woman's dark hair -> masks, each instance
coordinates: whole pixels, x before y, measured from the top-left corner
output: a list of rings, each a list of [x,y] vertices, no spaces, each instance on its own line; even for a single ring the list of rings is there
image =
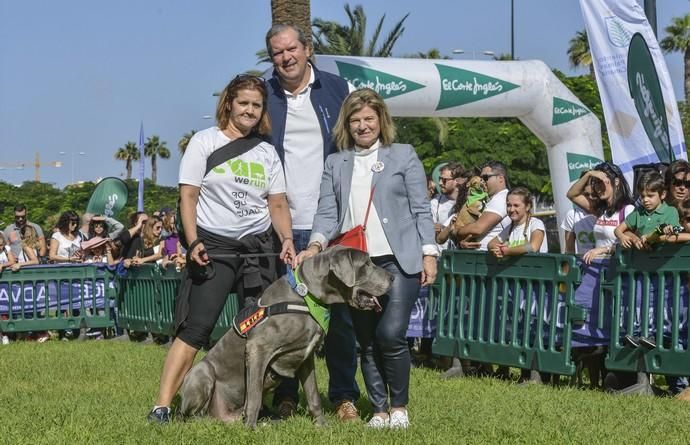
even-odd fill
[[[88,230],[88,234],[89,240],[95,236],[96,236],[95,229],[95,225],[103,225],[104,229],[104,236],[108,236],[108,225],[105,219],[102,215],[94,215],[89,222]]]
[[[77,233],[80,223],[80,218],[78,214],[72,210],[67,211],[62,213],[59,218],[56,226],[60,233],[64,235],[70,234],[69,227],[70,221],[74,221],[77,223],[74,230],[73,234]]]
[[[605,215],[609,218],[614,214],[633,202],[628,184],[620,168],[616,165],[609,161],[605,161],[595,166],[594,170],[600,171],[605,173],[610,181],[613,192],[611,205],[605,200],[598,199],[593,203],[595,214],[598,216]],[[616,179],[618,179],[618,183],[616,186]]]
[[[676,174],[680,173],[689,174],[690,172],[690,165],[685,159],[679,159],[669,164],[665,174],[665,182],[667,190],[666,202],[672,205],[675,205],[673,194],[673,183]]]

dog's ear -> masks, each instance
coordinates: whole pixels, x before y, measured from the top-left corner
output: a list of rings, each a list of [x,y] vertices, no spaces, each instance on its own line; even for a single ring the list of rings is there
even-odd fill
[[[336,277],[348,287],[353,287],[356,283],[358,271],[366,262],[368,258],[368,254],[358,250],[350,248],[343,248],[335,251],[331,257],[330,265],[330,269]]]

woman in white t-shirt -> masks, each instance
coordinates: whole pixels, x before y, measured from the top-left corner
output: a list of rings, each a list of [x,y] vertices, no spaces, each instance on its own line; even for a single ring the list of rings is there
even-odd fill
[[[22,266],[39,265],[38,253],[40,246],[36,229],[32,226],[27,224],[20,229],[21,241],[21,250],[17,257],[17,262],[12,266],[12,270],[15,271],[19,270]]]
[[[76,212],[70,210],[61,214],[56,225],[57,230],[53,234],[50,241],[49,260],[55,263],[66,263],[81,262],[81,246],[82,237],[78,230],[80,223],[80,218]]]
[[[279,257],[289,264],[295,256],[290,213],[286,197],[285,178],[280,160],[273,146],[262,140],[270,133],[270,123],[267,112],[267,91],[263,78],[247,75],[241,75],[234,78],[221,92],[216,111],[217,126],[195,133],[181,160],[179,171],[181,221],[184,228],[184,236],[189,243],[187,263],[176,302],[175,339],[169,350],[162,373],[157,402],[147,418],[152,422],[165,423],[170,419],[170,405],[199,349],[205,346],[230,293],[234,289],[246,300],[255,297],[278,277],[275,257],[232,257],[239,254],[262,254],[280,252]],[[210,155],[235,140],[251,148],[215,166],[207,165]],[[214,274],[207,271],[212,259]]]
[[[581,176],[579,180],[572,185],[567,195],[570,200],[586,212],[596,217],[593,230],[595,246],[583,254],[582,280],[575,293],[575,302],[589,310],[583,325],[573,331],[573,347],[581,347],[605,345],[609,343],[610,317],[610,307],[599,308],[608,301],[600,301],[600,279],[604,270],[608,265],[610,257],[615,251],[617,240],[613,231],[634,209],[628,184],[619,167],[610,162],[603,162]],[[589,198],[585,195],[588,184],[591,188],[593,197]],[[598,320],[599,313],[604,313],[605,320]],[[600,323],[604,329],[597,328]]]
[[[16,262],[16,258],[12,253],[10,247],[7,243],[4,234],[0,232],[0,274],[3,270],[3,269],[12,267]]]
[[[493,255],[499,258],[535,252],[547,253],[548,249],[545,227],[541,220],[531,215],[532,203],[532,194],[524,187],[515,187],[508,192],[506,199],[506,211],[512,223],[488,243],[488,249]]]

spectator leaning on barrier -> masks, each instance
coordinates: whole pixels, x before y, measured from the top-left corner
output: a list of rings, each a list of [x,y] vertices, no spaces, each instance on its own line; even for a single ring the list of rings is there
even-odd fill
[[[302,30],[292,25],[276,24],[270,28],[266,35],[266,49],[274,67],[273,75],[267,82],[268,92],[268,110],[272,123],[271,140],[283,164],[287,187],[287,193],[292,219],[295,248],[300,251],[307,247],[318,202],[319,187],[326,157],[336,151],[331,133],[338,117],[343,100],[354,87],[340,77],[318,70],[311,60],[312,50]],[[356,347],[349,308],[344,304],[331,305],[330,328],[325,340],[325,357],[329,374],[328,397],[336,408],[336,417],[340,420],[349,421],[359,419],[354,403],[359,397],[360,392],[355,379],[357,366]],[[295,413],[298,399],[298,383],[296,379],[284,379],[274,393],[273,403],[282,419]]]
[[[64,263],[81,262],[81,249],[80,245],[82,240],[81,234],[78,230],[80,219],[76,212],[70,210],[61,214],[56,226],[57,230],[52,234],[50,246],[49,260],[55,263]]]
[[[603,162],[584,174],[572,185],[567,194],[569,199],[588,213],[594,214],[597,219],[594,226],[595,247],[583,255],[582,280],[575,293],[575,302],[589,310],[584,324],[573,330],[573,346],[576,348],[608,345],[610,326],[598,327],[610,322],[610,317],[599,320],[599,313],[608,313],[606,308],[602,308],[606,301],[600,299],[599,289],[601,276],[607,266],[610,256],[614,253],[617,240],[614,232],[616,228],[634,210],[629,187],[619,167],[610,162]],[[591,187],[595,199],[588,199],[584,195],[588,183]]]
[[[679,224],[678,211],[664,202],[666,194],[666,188],[663,177],[657,171],[651,171],[643,174],[639,179],[637,185],[637,191],[640,198],[641,205],[637,208],[616,228],[614,232],[623,248],[634,248],[641,249],[648,248],[652,239],[658,238],[656,231],[661,225],[677,226]]]
[[[37,233],[33,226],[26,224],[20,231],[22,241],[21,244],[22,249],[17,257],[17,261],[12,268],[13,272],[24,266],[35,265],[39,264],[38,251],[39,246],[40,246]]]
[[[490,198],[479,218],[474,222],[461,227],[456,234],[460,248],[467,249],[477,249],[486,251],[489,242],[510,225],[510,220],[507,216],[506,205],[506,199],[508,192],[508,177],[506,165],[498,161],[490,161],[483,165],[480,176],[486,184],[489,197]]]
[[[47,253],[46,243],[43,231],[39,225],[32,222],[28,221],[28,212],[26,206],[22,204],[17,204],[14,209],[14,223],[10,224],[3,230],[8,243],[11,247],[12,251],[15,256],[19,255],[21,248],[21,237],[20,230],[24,227],[28,225],[32,226],[38,234],[39,249],[38,250],[39,257],[45,257]]]
[[[0,234],[0,274],[5,269],[11,268],[16,262],[16,259],[12,252],[10,247],[7,243],[4,235]]]
[[[511,223],[488,244],[489,251],[498,258],[536,252],[547,253],[548,247],[544,223],[538,218],[532,216],[532,194],[524,187],[515,187],[508,192],[506,206]]]
[[[678,208],[681,203],[690,197],[690,164],[682,158],[671,163],[666,170],[665,181],[668,191],[666,198],[666,202],[670,205],[676,207],[680,213],[682,209]]]

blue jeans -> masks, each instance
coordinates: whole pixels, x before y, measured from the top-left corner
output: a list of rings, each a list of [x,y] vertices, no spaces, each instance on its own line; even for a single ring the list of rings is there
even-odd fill
[[[328,333],[325,340],[325,353],[326,363],[329,375],[328,398],[334,404],[344,400],[355,401],[359,399],[360,391],[355,379],[357,364],[356,344],[352,321],[348,306],[344,304],[331,305],[331,313]],[[281,401],[287,399],[298,401],[298,379],[283,379],[274,392],[274,406]],[[296,251],[299,252],[306,249],[311,235],[311,230],[295,230],[293,232],[293,240]]]

